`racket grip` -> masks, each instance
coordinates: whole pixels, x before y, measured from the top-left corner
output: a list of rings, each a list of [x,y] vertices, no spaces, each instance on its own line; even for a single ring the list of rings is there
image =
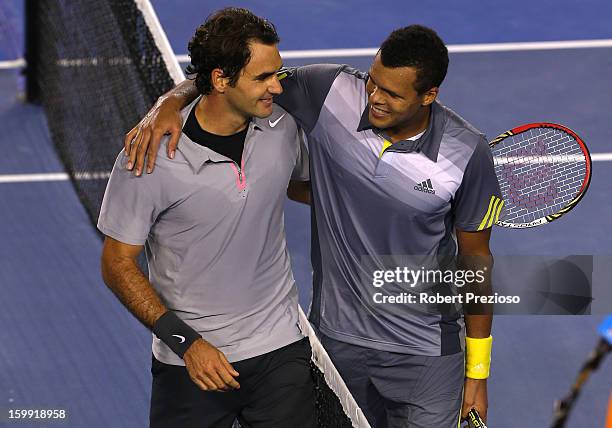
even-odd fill
[[[471,409],[468,414],[467,418],[468,426],[470,428],[487,428],[487,427],[476,409]]]

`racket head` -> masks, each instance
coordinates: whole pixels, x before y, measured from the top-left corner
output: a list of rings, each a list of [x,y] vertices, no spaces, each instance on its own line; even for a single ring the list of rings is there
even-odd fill
[[[489,143],[493,155],[495,170],[501,189],[504,206],[496,225],[511,228],[529,228],[552,222],[573,209],[584,196],[590,184],[592,167],[590,153],[585,143],[574,131],[563,125],[545,122],[539,122],[519,126],[501,134]]]

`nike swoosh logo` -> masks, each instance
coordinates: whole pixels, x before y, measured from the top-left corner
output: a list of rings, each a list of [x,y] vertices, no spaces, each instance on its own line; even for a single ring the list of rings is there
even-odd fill
[[[185,338],[184,336],[172,334],[174,335],[171,336],[176,337],[180,340],[179,343],[184,343],[186,339]]]
[[[286,114],[282,114],[278,119],[273,122],[269,120],[269,124],[271,128],[274,128],[278,123],[285,115]]]

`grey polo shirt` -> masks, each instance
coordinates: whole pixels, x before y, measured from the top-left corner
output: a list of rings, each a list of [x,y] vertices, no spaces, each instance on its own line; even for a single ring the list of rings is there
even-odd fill
[[[122,153],[118,156],[106,190],[97,227],[106,235],[127,244],[145,246],[149,269],[149,280],[166,306],[226,355],[230,362],[246,359],[272,351],[299,340],[302,336],[298,327],[298,295],[291,269],[284,228],[283,207],[289,179],[308,180],[308,160],[295,120],[276,104],[269,119],[254,119],[250,122],[245,142],[242,165],[237,165],[228,158],[193,142],[182,134],[174,160],[160,153],[154,173],[136,177],[124,168],[128,160]],[[153,335],[153,353],[157,359],[167,364],[184,365],[184,361]],[[197,100],[183,111],[184,119]],[[164,154],[167,137],[159,149]]]
[[[388,269],[386,255],[436,258],[440,255],[454,255],[457,251],[455,228],[466,231],[476,231],[491,227],[503,206],[490,151],[484,135],[455,113],[437,102],[433,103],[428,127],[419,138],[389,144],[383,130],[373,128],[368,119],[366,84],[367,75],[347,66],[328,64],[287,69],[279,75],[285,92],[275,100],[294,116],[308,135],[313,194],[312,215],[312,254],[314,290],[310,317],[323,333],[338,340],[371,348],[417,355],[446,355],[461,351],[463,330],[460,316],[428,310],[424,313],[407,310],[376,310],[370,303],[372,288],[364,284],[365,260],[379,270]]]

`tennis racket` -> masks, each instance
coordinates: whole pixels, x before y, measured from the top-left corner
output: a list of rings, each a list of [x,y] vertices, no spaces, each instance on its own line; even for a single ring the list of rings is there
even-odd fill
[[[486,424],[484,422],[476,409],[471,409],[468,414],[466,419],[468,428],[487,428]]]
[[[549,223],[561,217],[575,207],[585,194],[589,186],[591,178],[591,158],[587,146],[575,132],[564,126],[552,123],[533,123],[520,126],[503,133],[489,143],[494,159],[495,171],[500,185],[503,201],[492,197],[490,208],[499,215],[496,222],[498,226],[510,228],[529,228]]]

